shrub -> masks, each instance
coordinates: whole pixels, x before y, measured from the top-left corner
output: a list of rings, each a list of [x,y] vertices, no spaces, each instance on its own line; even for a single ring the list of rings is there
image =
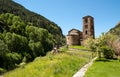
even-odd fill
[[[21,55],[17,53],[13,52],[14,53],[7,53],[4,60],[4,68],[8,69],[9,70],[14,69],[16,66],[17,63],[18,65],[21,61]]]
[[[108,46],[103,46],[102,48],[103,54],[105,58],[109,59],[113,58],[113,53],[114,55],[113,50],[113,49]]]
[[[6,70],[2,68],[0,68],[0,74],[2,74],[6,72]]]

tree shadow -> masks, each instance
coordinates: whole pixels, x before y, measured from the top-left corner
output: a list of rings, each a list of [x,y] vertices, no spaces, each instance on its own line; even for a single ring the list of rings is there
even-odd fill
[[[97,59],[96,62],[101,62],[99,61],[104,62],[112,62],[114,60],[119,60],[116,58],[108,59],[104,58],[100,58],[102,59]]]
[[[101,60],[96,60],[96,62],[111,62],[111,60],[107,59],[99,59]]]
[[[118,60],[118,58],[114,58],[111,60]]]

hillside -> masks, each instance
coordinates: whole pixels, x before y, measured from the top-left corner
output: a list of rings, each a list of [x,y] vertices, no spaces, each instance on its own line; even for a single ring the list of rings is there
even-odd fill
[[[54,35],[54,39],[55,39],[59,42],[57,43],[61,43],[63,37],[64,39],[64,36],[63,36],[61,28],[56,24],[53,22],[47,19],[43,16],[41,15],[28,10],[19,4],[14,2],[15,1],[9,0],[0,0],[0,14],[5,13],[10,13],[14,14],[18,16],[23,20],[25,21],[23,22],[30,22],[35,26],[40,27],[46,29],[52,34]]]
[[[106,35],[106,38],[108,46],[112,47],[114,49],[115,53],[115,55],[118,55],[116,56],[120,55],[120,21],[119,23],[115,25],[116,26],[112,28],[106,33],[105,37]]]
[[[52,22],[44,17],[40,15],[30,11],[26,9],[22,6],[17,3],[16,3],[11,0],[0,0],[0,74],[9,70],[11,70],[19,66],[19,64],[23,63],[27,63],[33,61],[36,57],[41,56],[45,56],[47,52],[52,50],[53,46],[57,44],[62,45],[64,42],[64,36],[63,36],[61,28],[56,24],[53,22]]]
[[[28,64],[23,67],[18,68],[12,71],[8,72],[3,75],[5,77],[15,77],[13,76],[18,77],[71,77],[85,64],[89,62],[91,54],[91,52],[85,51],[81,51],[75,48],[74,50],[68,50],[64,52],[57,54],[53,54],[49,53],[44,57],[39,57],[37,58],[32,62]]]
[[[109,34],[110,33],[114,35],[120,36],[120,22],[116,25],[115,26],[115,27],[109,30]]]

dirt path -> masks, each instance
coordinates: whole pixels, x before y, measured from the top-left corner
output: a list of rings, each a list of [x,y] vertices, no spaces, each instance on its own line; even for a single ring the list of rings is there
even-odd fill
[[[77,73],[72,76],[74,77],[84,77],[85,73],[90,66],[92,65],[94,60],[96,60],[97,57],[94,58],[87,64],[82,67]]]
[[[0,77],[3,77],[1,74]]]

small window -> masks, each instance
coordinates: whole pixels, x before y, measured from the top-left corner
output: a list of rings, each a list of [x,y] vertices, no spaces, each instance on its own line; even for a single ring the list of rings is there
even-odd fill
[[[88,25],[85,25],[85,29],[89,28],[88,27]]]
[[[85,33],[87,34],[87,30]]]
[[[93,26],[94,25],[91,25],[91,29],[94,29]]]
[[[89,22],[87,21],[89,20],[85,19],[85,23]]]

